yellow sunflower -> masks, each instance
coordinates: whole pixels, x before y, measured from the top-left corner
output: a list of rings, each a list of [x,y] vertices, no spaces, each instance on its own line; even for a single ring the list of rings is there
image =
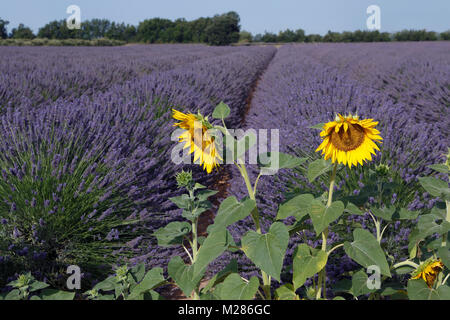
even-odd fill
[[[435,260],[431,258],[422,263],[412,274],[412,278],[410,279],[421,279],[421,278],[425,281],[430,289],[433,285],[438,275],[443,269],[443,264],[439,259]]]
[[[345,116],[338,114],[334,121],[329,122],[324,125],[320,135],[323,140],[316,152],[321,150],[325,160],[332,159],[333,163],[337,162],[350,166],[359,164],[363,166],[363,161],[372,160],[372,154],[375,155],[375,150],[380,150],[374,142],[380,142],[382,138],[379,131],[374,127],[379,123],[369,119],[359,120],[360,117],[351,115]]]
[[[186,130],[179,137],[179,142],[185,142],[184,148],[190,148],[190,154],[194,153],[194,162],[199,160],[200,165],[203,165],[203,169],[207,171],[207,173],[211,173],[214,168],[219,166],[219,161],[222,160],[217,149],[215,142],[215,137],[208,133],[208,130],[212,128],[207,119],[200,114],[196,115],[190,113],[185,114],[172,108],[173,114],[173,118],[180,121],[182,121],[173,125]]]

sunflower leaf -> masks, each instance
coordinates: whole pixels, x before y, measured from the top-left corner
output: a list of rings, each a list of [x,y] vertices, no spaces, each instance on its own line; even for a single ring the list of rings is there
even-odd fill
[[[316,234],[319,234],[333,222],[341,216],[344,210],[344,204],[340,201],[335,201],[327,208],[320,200],[316,199],[311,202],[310,211],[310,215]]]
[[[242,239],[242,250],[251,261],[262,270],[275,279],[279,281],[284,258],[287,248],[289,240],[289,235],[287,227],[282,222],[275,222],[270,228],[268,233],[264,234],[260,234],[250,230]]]
[[[319,123],[317,124],[309,127],[307,128],[318,129],[322,130],[325,125],[325,123]]]
[[[314,196],[311,194],[301,194],[280,205],[276,218],[277,220],[281,220],[289,217],[290,216],[294,216],[298,222],[301,218],[308,214],[309,209],[312,201],[314,200]]]
[[[228,117],[231,111],[228,105],[223,102],[220,102],[215,108],[212,114],[212,117],[216,119],[224,119]]]
[[[312,183],[315,179],[321,175],[326,173],[332,169],[332,165],[331,161],[322,159],[318,159],[309,164],[307,171],[307,177],[310,183]]]
[[[299,244],[295,250],[293,260],[293,280],[294,288],[297,289],[305,283],[307,279],[313,276],[324,268],[327,262],[328,257],[327,253],[321,250],[312,248],[305,244]]]
[[[429,165],[428,167],[436,171],[443,173],[449,174],[449,167],[447,165],[443,164],[432,164],[434,165]]]
[[[434,197],[440,197],[443,199],[450,199],[450,190],[448,187],[448,183],[442,180],[432,177],[423,177],[418,179],[423,188]]]
[[[174,245],[182,244],[184,236],[191,232],[191,225],[186,222],[171,222],[164,227],[159,229],[153,234],[157,239],[159,246],[166,247]]]
[[[248,282],[242,280],[238,273],[232,273],[220,284],[218,286],[215,290],[221,300],[252,300],[257,292],[259,285],[259,281],[257,277],[251,277]]]
[[[344,243],[344,249],[346,253],[350,258],[366,268],[372,265],[375,265],[379,267],[382,274],[391,277],[389,266],[387,262],[385,254],[382,249],[380,245],[373,235],[369,231],[362,229],[355,229],[353,232],[354,241],[350,243],[348,241]]]
[[[234,223],[243,219],[247,217],[256,206],[256,201],[248,198],[241,202],[239,202],[234,195],[225,199],[221,204],[217,212],[214,220],[214,224],[208,227],[208,232],[211,233],[221,228],[225,228]]]

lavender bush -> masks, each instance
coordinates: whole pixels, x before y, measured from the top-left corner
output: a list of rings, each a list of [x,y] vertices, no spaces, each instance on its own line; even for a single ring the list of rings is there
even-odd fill
[[[16,272],[31,270],[39,276],[49,277],[51,273],[63,274],[58,268],[76,263],[92,273],[104,264],[106,273],[113,263],[121,263],[133,254],[132,265],[142,260],[151,265],[165,265],[173,252],[157,247],[150,237],[152,231],[170,221],[178,220],[180,216],[168,199],[178,193],[173,177],[178,167],[169,162],[171,150],[169,117],[172,105],[181,108],[188,106],[210,111],[217,100],[227,101],[233,108],[232,122],[238,123],[245,106],[245,100],[254,81],[265,68],[274,53],[273,48],[224,48],[222,53],[218,48],[200,47],[198,56],[211,56],[166,71],[160,71],[119,84],[112,85],[104,92],[98,87],[94,94],[83,93],[80,97],[62,94],[54,103],[44,102],[34,103],[23,100],[17,105],[7,107],[0,119],[2,135],[0,163],[3,174],[0,182],[2,252],[0,264],[4,283]],[[141,72],[139,64],[133,72]],[[163,70],[166,62],[160,57]],[[191,58],[196,55],[195,45]],[[166,50],[171,51],[173,46],[167,46]],[[146,53],[144,47],[137,49]],[[37,265],[45,266],[40,271]],[[166,60],[172,62],[170,55]]]

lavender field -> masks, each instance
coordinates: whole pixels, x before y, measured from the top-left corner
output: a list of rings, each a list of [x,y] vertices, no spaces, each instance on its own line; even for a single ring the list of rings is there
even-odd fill
[[[174,176],[183,169],[191,170],[196,182],[220,192],[212,198],[211,220],[203,220],[203,236],[224,199],[232,195],[245,202],[247,190],[237,167],[224,164],[209,174],[197,165],[176,164],[171,161],[172,150],[178,140],[172,137],[173,128],[172,108],[187,113],[210,115],[221,101],[232,110],[225,121],[228,128],[280,129],[280,152],[314,161],[321,157],[315,151],[322,141],[317,130],[310,127],[333,120],[338,112],[374,119],[383,139],[380,150],[367,165],[339,170],[336,177],[335,195],[351,194],[351,200],[362,210],[375,202],[379,208],[406,208],[416,218],[395,220],[385,216],[377,221],[386,227],[380,243],[391,261],[402,262],[411,256],[410,242],[420,214],[427,214],[444,199],[423,190],[418,179],[429,175],[448,182],[448,173],[434,170],[428,166],[447,162],[450,128],[450,42],[370,43],[303,44],[276,46],[217,47],[198,45],[134,45],[119,47],[6,47],[0,49],[0,285],[4,294],[12,289],[7,284],[28,271],[38,280],[64,290],[68,265],[81,266],[83,293],[125,264],[130,267],[144,263],[146,270],[162,267],[164,276],[168,277],[167,267],[171,259],[178,256],[187,261],[188,255],[183,247],[160,246],[153,233],[173,222],[185,222],[184,213],[170,199],[183,194]],[[312,181],[308,180],[306,164],[280,170],[278,175],[261,177],[256,195],[263,234],[277,218],[278,207],[301,193],[307,192],[319,197],[328,187],[328,178],[324,176]],[[291,281],[296,247],[303,242],[312,248],[321,248],[323,240],[313,227],[310,220],[306,220],[302,229],[290,237],[279,280],[271,278],[273,292]],[[258,278],[260,266],[243,250],[221,251],[206,269],[204,279],[209,279],[236,259],[240,276],[246,279]],[[348,214],[329,229],[327,245],[332,246],[351,239],[355,225],[374,234],[378,233],[368,211],[361,214]],[[326,268],[327,286],[342,285],[361,265],[340,249],[329,254]],[[388,168],[386,180],[390,190],[376,198],[371,195],[372,175],[381,164]],[[243,235],[253,228],[253,219],[248,215],[227,227],[238,247]],[[406,285],[410,273],[392,273],[391,282]],[[168,298],[177,294],[172,282],[156,290]],[[258,174],[258,166],[249,164],[249,178],[254,181]],[[312,286],[318,278],[313,274],[305,277],[304,288]],[[340,292],[329,288],[324,298],[333,298]],[[282,220],[288,227],[296,222],[292,216]],[[307,288],[293,293],[308,298]],[[443,233],[433,228],[432,236]],[[221,124],[219,120],[209,120],[214,124]],[[444,248],[448,257],[448,243]]]

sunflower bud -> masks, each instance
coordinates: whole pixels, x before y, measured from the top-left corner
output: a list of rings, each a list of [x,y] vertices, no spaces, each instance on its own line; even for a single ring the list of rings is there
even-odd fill
[[[376,166],[375,170],[377,174],[381,176],[385,176],[388,175],[390,168],[388,165],[384,164],[380,164]]]
[[[192,172],[190,171],[186,171],[182,170],[182,171],[176,174],[176,180],[179,188],[191,186],[193,181]]]

